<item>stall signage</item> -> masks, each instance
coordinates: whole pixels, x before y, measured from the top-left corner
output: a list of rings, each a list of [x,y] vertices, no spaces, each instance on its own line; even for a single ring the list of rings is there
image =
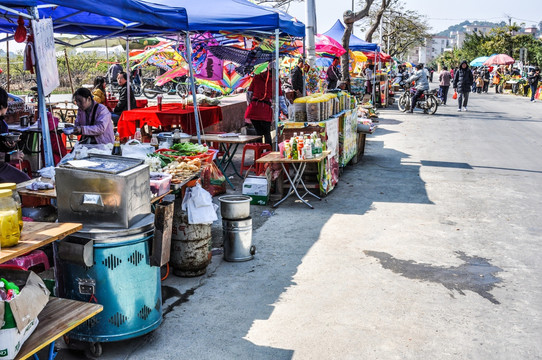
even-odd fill
[[[48,19],[32,20],[32,26],[34,37],[34,45],[37,64],[43,87],[43,92],[45,96],[49,95],[54,89],[60,85],[55,48],[53,30],[53,23],[51,18]]]

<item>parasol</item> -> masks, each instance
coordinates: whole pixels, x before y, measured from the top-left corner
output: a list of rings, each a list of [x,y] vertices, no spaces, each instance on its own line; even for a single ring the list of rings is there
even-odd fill
[[[479,57],[471,61],[469,64],[472,67],[478,67],[483,65],[485,61],[489,59],[489,57],[487,56],[481,56],[483,57]]]
[[[347,51],[337,41],[330,37],[322,34],[317,34],[315,37],[315,52],[319,55],[325,57],[339,57],[343,55]],[[298,47],[300,53],[304,52],[303,51],[303,43],[299,40],[295,42]]]
[[[383,52],[375,53],[377,52],[367,51],[363,51],[363,53],[367,58],[368,59],[373,61],[374,62],[389,62],[393,59],[392,58],[391,56]]]
[[[492,56],[483,63],[483,65],[507,65],[514,64],[515,60],[511,57],[506,54],[498,54],[493,56]]]

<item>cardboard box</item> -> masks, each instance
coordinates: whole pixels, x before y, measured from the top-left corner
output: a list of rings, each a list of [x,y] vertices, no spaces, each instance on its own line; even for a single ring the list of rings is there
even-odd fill
[[[269,198],[270,189],[271,183],[271,172],[269,167],[264,176],[248,176],[245,180],[243,184],[242,194],[250,196],[252,198],[251,203],[253,205],[267,205]]]
[[[21,348],[23,344],[30,336],[36,328],[39,322],[37,318],[36,318],[29,322],[26,326],[20,333],[17,328],[15,328],[0,330],[0,359],[5,360],[11,360],[15,358]]]
[[[38,275],[31,271],[27,271],[7,269],[0,269],[0,278],[4,278],[11,282],[18,284],[25,284],[21,288],[20,295],[9,301],[0,301],[0,324],[4,325],[4,318],[7,306],[10,307],[16,327],[9,328],[0,330],[0,354],[6,353],[6,356],[0,355],[0,359],[13,359],[22,344],[34,330],[37,325],[37,317],[46,305],[49,300],[50,292]]]

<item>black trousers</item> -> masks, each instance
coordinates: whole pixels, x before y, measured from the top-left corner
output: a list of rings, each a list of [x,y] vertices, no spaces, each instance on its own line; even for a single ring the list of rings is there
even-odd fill
[[[441,92],[441,97],[443,104],[446,104],[447,100],[448,93],[449,89],[450,86],[442,86],[442,85],[440,86]]]
[[[411,107],[410,112],[413,112],[415,108],[416,103],[422,94],[423,94],[424,90],[416,90],[416,92],[412,98]]]
[[[251,118],[251,123],[252,123],[257,134],[257,135],[261,135],[264,136],[265,142],[266,143],[272,145],[271,134],[271,122],[264,121],[260,120],[252,120]]]

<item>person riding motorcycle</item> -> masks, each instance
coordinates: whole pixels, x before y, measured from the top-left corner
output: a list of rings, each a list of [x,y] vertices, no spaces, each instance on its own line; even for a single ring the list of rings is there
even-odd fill
[[[409,84],[413,81],[417,82],[416,83],[415,88],[416,88],[416,92],[412,98],[411,105],[409,112],[413,113],[414,108],[418,100],[423,93],[425,91],[429,90],[429,86],[428,79],[423,69],[423,64],[417,64],[415,73],[406,80],[407,84]]]

